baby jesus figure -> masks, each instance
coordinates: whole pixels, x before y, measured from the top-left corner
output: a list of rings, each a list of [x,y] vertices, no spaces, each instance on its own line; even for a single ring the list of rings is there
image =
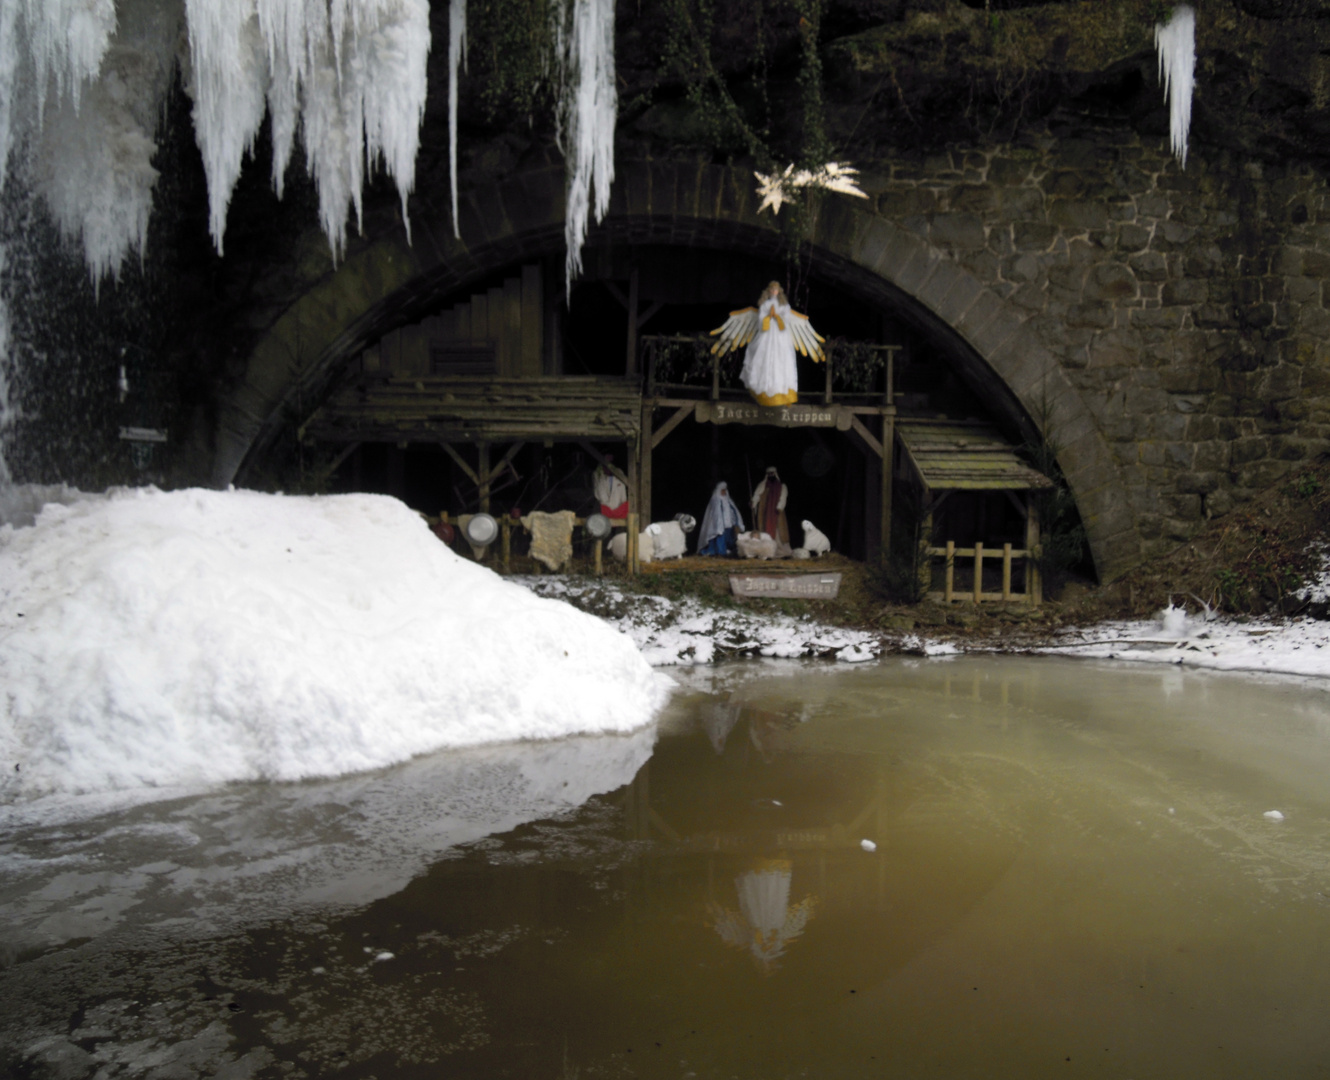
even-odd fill
[[[805,315],[792,310],[780,284],[773,280],[763,292],[756,306],[731,312],[726,322],[710,334],[721,336],[711,351],[719,356],[746,345],[747,349],[740,377],[744,385],[759,404],[765,406],[782,406],[798,402],[796,352],[820,362],[826,358],[821,344],[825,339],[816,333]]]

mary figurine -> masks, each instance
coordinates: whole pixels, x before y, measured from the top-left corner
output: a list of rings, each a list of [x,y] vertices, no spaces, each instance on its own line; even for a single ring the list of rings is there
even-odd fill
[[[729,494],[727,482],[718,483],[705,511],[698,538],[698,555],[733,555],[736,550],[736,536],[744,527],[739,509]]]

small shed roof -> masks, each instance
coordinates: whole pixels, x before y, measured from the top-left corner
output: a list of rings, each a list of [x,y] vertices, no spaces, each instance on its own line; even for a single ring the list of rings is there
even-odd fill
[[[931,490],[1030,490],[1052,487],[1052,481],[1020,459],[1014,446],[993,427],[981,422],[911,419],[897,420],[896,430],[908,457],[925,486]]]

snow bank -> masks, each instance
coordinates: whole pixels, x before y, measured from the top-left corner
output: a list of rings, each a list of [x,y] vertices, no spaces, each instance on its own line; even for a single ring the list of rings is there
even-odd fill
[[[668,692],[626,636],[563,603],[542,599],[447,551],[403,503],[375,495],[305,498],[197,490],[170,492],[129,488],[70,506],[48,505],[30,528],[0,527],[0,804],[50,794],[213,784],[244,779],[292,780],[372,769],[439,748],[630,729],[648,723]]]
[[[629,594],[607,581],[588,581],[559,576],[545,575],[512,579],[541,595],[556,597],[598,613],[637,644],[646,660],[654,667],[700,664],[748,656],[786,659],[824,657],[854,664],[878,658],[883,642],[871,632],[827,626],[807,618],[710,607],[690,598],[676,602],[660,596]]]
[[[1091,627],[1066,630],[1051,646],[1037,648],[1033,651],[1088,658],[1122,660],[1240,672],[1245,671],[1330,679],[1330,622],[1305,618],[1238,621],[1224,618],[1209,619],[1169,607],[1154,620],[1105,622]]]

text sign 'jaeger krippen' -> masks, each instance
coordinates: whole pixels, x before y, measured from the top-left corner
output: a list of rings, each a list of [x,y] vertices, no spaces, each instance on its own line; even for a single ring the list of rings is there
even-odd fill
[[[842,575],[838,572],[822,574],[760,576],[754,575],[730,575],[731,591],[736,597],[810,599],[833,599],[837,597]]]
[[[699,402],[696,407],[695,416],[698,423],[740,423],[789,427],[834,427],[840,430],[849,430],[853,414],[837,405],[796,404],[785,406],[761,406],[751,403]]]

